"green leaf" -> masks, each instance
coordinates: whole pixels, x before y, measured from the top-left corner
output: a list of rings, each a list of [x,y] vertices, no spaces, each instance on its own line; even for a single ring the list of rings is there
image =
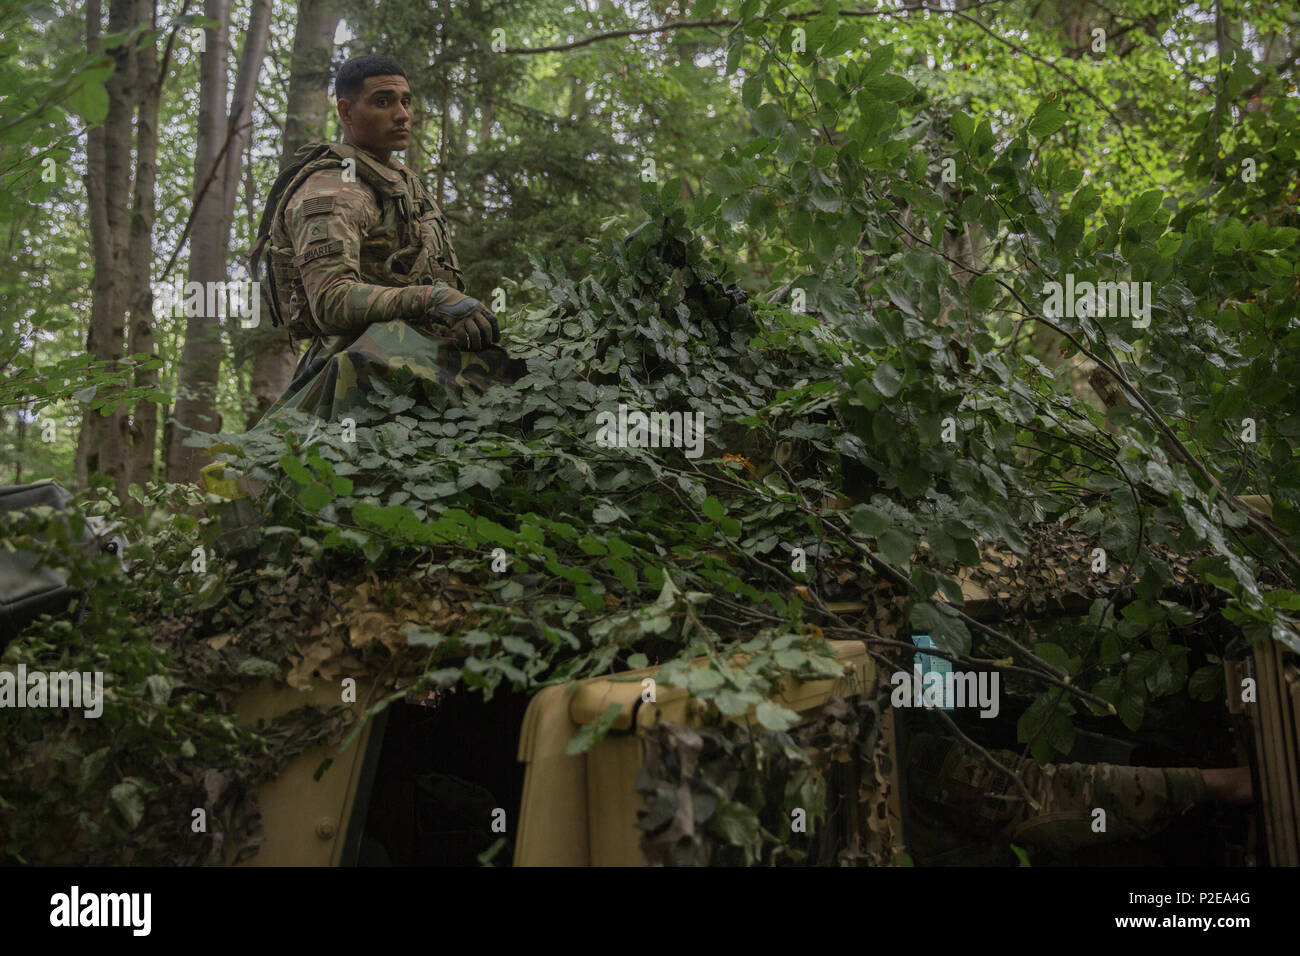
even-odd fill
[[[855,532],[869,537],[878,538],[884,533],[889,526],[888,520],[884,514],[877,509],[868,505],[864,505],[856,509],[851,520],[851,526]]]
[[[105,746],[86,757],[82,762],[78,787],[78,794],[82,793],[96,781],[106,766],[111,755],[113,747]]]
[[[143,795],[137,783],[130,781],[123,781],[112,788],[110,792],[110,800],[126,822],[129,829],[133,830],[138,827],[143,817],[145,808]]]
[[[721,689],[714,698],[714,703],[722,714],[726,716],[737,717],[746,714],[754,701],[753,695],[742,694],[730,689]]]
[[[691,694],[703,698],[711,698],[714,692],[725,683],[725,678],[717,671],[707,667],[693,667],[688,672],[686,678],[686,685]]]
[[[1129,690],[1116,704],[1117,711],[1121,720],[1128,729],[1135,732],[1141,727],[1145,709],[1145,697],[1141,694]]]
[[[86,72],[68,95],[66,102],[69,109],[81,117],[87,125],[94,125],[104,120],[107,115],[109,106],[109,98],[103,81],[98,70]],[[104,71],[105,77],[108,71]]]
[[[776,665],[784,669],[794,671],[804,666],[808,661],[808,655],[804,652],[795,648],[786,648],[775,653],[774,658]]]
[[[1048,743],[1060,754],[1067,755],[1071,752],[1076,738],[1076,732],[1070,717],[1059,708],[1050,719],[1042,737]]]
[[[795,725],[799,718],[797,713],[770,701],[765,700],[758,704],[756,715],[758,722],[772,731],[784,731]]]
[[[506,635],[501,638],[501,642],[504,649],[518,656],[528,658],[533,657],[536,653],[536,648],[528,641],[520,637],[511,635]]]
[[[849,22],[839,25],[822,47],[820,52],[823,57],[835,57],[858,45],[863,36],[863,28],[859,23]]]
[[[318,482],[313,481],[302,488],[299,498],[300,505],[309,511],[316,512],[330,503],[335,497],[331,490]]]
[[[866,81],[866,88],[873,94],[886,102],[897,102],[903,100],[915,91],[915,87],[906,79],[900,75],[891,73]]]
[[[1039,658],[1065,672],[1071,673],[1075,663],[1065,649],[1054,643],[1040,641],[1034,644],[1032,649]]]
[[[909,621],[913,628],[920,633],[929,635],[939,649],[951,654],[964,655],[969,653],[971,645],[971,636],[967,627],[961,620],[930,603],[919,603],[913,606],[909,615]]]
[[[582,725],[575,734],[566,747],[566,754],[573,756],[586,752],[602,740],[621,712],[621,705],[614,703],[609,705],[599,718],[594,722]]]
[[[716,498],[708,497],[701,503],[701,508],[706,517],[714,521],[720,521],[726,513],[721,503]]]
[[[998,287],[996,279],[992,274],[985,274],[975,278],[968,287],[970,306],[974,312],[984,312],[992,302]]]
[[[606,503],[602,503],[594,509],[592,517],[598,523],[609,523],[618,520],[622,517],[619,511]]]
[[[1028,128],[1028,132],[1037,139],[1044,139],[1059,130],[1066,123],[1067,115],[1054,102],[1048,101],[1041,105],[1030,122]]]
[[[950,124],[955,138],[963,147],[968,146],[972,138],[975,128],[974,119],[959,109],[950,116]]]
[[[773,136],[780,132],[786,121],[786,117],[781,107],[774,103],[766,103],[754,111],[754,125],[758,132],[765,136]]]
[[[873,372],[871,381],[874,387],[883,395],[888,398],[892,398],[898,395],[902,384],[902,376],[889,361],[883,361],[878,364]]]
[[[1192,674],[1188,682],[1188,693],[1194,699],[1202,701],[1211,701],[1217,698],[1223,691],[1223,668],[1218,665],[1207,665],[1199,668]]]
[[[152,674],[145,679],[145,686],[151,700],[158,705],[166,704],[172,692],[172,682],[169,676],[161,674]]]
[[[729,801],[720,805],[708,823],[708,831],[727,844],[744,848],[747,862],[754,860],[761,846],[761,833],[758,817],[750,807],[734,801]]]
[[[1117,703],[1123,690],[1122,682],[1118,677],[1108,676],[1098,681],[1092,688],[1092,693],[1113,704]],[[1109,712],[1099,705],[1089,703],[1088,706],[1096,713],[1104,714]]]
[[[489,490],[495,489],[501,485],[502,481],[501,475],[494,469],[475,463],[468,463],[461,468],[457,478],[457,487],[462,490],[470,488],[477,485]]]
[[[890,529],[878,537],[878,545],[885,558],[892,564],[898,567],[904,567],[909,564],[913,548],[913,541],[896,529]]]
[[[1160,189],[1152,189],[1145,192],[1130,204],[1126,221],[1129,226],[1139,225],[1148,221],[1159,207],[1164,195]]]
[[[477,855],[477,860],[481,866],[493,866],[492,861],[507,843],[506,837],[499,837],[489,848]]]

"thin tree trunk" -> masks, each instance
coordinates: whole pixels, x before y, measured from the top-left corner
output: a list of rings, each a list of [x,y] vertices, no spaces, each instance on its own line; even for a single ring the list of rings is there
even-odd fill
[[[271,0],[252,0],[249,23],[236,77],[228,124],[229,145],[224,156],[222,234],[229,249],[233,213],[238,195],[241,169],[246,147],[251,138],[254,96],[264,59],[269,30]]]
[[[330,93],[334,36],[341,16],[339,0],[299,0],[297,23],[290,69],[290,78],[281,163],[281,169],[288,165],[297,149],[310,140],[323,138],[331,104]]]
[[[142,44],[138,52],[137,66],[143,89],[136,125],[136,171],[130,235],[130,352],[152,358],[156,353],[153,320],[152,266],[153,262],[152,234],[156,212],[156,164],[158,140],[158,115],[162,84],[158,64],[156,40]],[[131,444],[128,481],[142,487],[153,479],[158,427],[158,404],[146,400],[136,403],[131,429]],[[158,384],[157,370],[138,369],[133,376],[136,388],[152,389]],[[140,20],[156,24],[156,0],[138,0]]]
[[[425,167],[425,160],[424,151],[420,144],[426,124],[424,109],[416,109],[411,119],[411,134],[408,148],[403,158],[404,164],[417,178],[422,177]]]
[[[445,192],[446,188],[446,174],[449,152],[451,129],[450,104],[450,94],[449,85],[444,76],[442,92],[441,125],[440,130],[439,161],[437,179],[436,201],[440,207],[445,210],[446,200]]]
[[[331,64],[340,12],[338,0],[299,0],[297,22],[290,68],[290,79],[280,169],[286,168],[298,149],[307,142],[324,136],[330,108]],[[288,386],[296,364],[296,355],[284,328],[274,329],[267,321],[251,332],[254,359],[250,371],[250,388],[254,401],[247,420],[249,427],[256,423]]]
[[[131,149],[135,104],[138,99],[135,46],[118,46],[109,51],[116,65],[106,84],[109,106],[103,125],[88,134],[87,186],[94,265],[90,327],[87,338],[87,351],[96,361],[116,361],[124,355],[129,278],[129,207],[131,191]],[[129,454],[128,419],[125,406],[119,403],[108,417],[93,409],[86,410],[79,438],[77,460],[78,476],[84,480],[97,472],[109,476],[120,499],[125,497]],[[139,21],[138,0],[110,0],[109,33],[128,33]],[[87,10],[87,43],[93,49],[100,48],[100,5],[94,0]]]
[[[193,192],[197,203],[191,236],[188,281],[201,283],[206,290],[207,284],[227,281],[227,241],[221,230],[225,210],[224,177],[217,163],[227,142],[228,127],[226,107],[228,76],[226,59],[228,38],[229,0],[206,0],[204,14],[217,25],[205,29],[205,51],[201,54],[199,108]],[[217,432],[221,421],[215,404],[222,354],[219,316],[209,315],[206,300],[199,314],[187,317],[173,418],[175,423],[167,453],[167,479],[176,482],[197,482],[202,452],[183,444],[193,432]]]
[[[87,130],[87,170],[84,178],[88,205],[87,215],[90,232],[91,254],[94,267],[92,278],[92,318],[87,334],[86,348],[88,354],[94,354],[96,323],[96,301],[100,296],[97,277],[101,264],[106,270],[111,259],[111,235],[108,228],[104,199],[106,188],[105,129],[102,124]],[[75,470],[78,478],[83,484],[88,476],[88,460],[97,437],[94,433],[95,423],[85,416],[80,429],[75,457]],[[99,44],[102,10],[100,0],[88,0],[86,15],[86,44],[88,51],[98,50]]]

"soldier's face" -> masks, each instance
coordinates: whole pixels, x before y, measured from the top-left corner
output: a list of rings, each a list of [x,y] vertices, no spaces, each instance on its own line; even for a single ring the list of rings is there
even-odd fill
[[[353,100],[342,99],[338,101],[340,119],[351,135],[351,141],[356,145],[375,152],[387,152],[405,150],[409,144],[412,115],[412,97],[406,78],[399,75],[366,77],[360,94]]]

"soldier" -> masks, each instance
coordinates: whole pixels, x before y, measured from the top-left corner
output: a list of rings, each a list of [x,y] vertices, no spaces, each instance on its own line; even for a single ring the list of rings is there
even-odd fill
[[[482,302],[464,294],[460,267],[442,211],[421,181],[392,156],[409,145],[412,113],[411,94],[403,68],[388,56],[370,55],[351,59],[340,68],[335,83],[338,114],[344,131],[342,143],[308,143],[273,186],[250,259],[255,275],[264,250],[270,263],[270,281],[263,286],[265,303],[275,325],[287,324],[290,335],[312,339],[284,396],[268,411],[267,418],[286,407],[301,408],[332,421],[361,403],[369,377],[408,369],[428,391],[446,391],[455,400],[466,386],[480,391],[493,381],[510,380],[519,371],[500,347],[497,318]]]
[[[1026,789],[1040,807],[1036,810],[1026,805],[1009,778],[950,736],[922,732],[912,741],[907,759],[908,803],[913,823],[909,828],[909,847],[918,861],[931,864],[993,864],[1003,862],[1006,842],[1055,854],[1067,854],[1090,847],[1150,838],[1198,805],[1245,806],[1254,801],[1249,767],[1221,769],[1136,767],[1105,763],[1039,764],[1005,749],[992,752],[1004,767],[1018,769]],[[1098,809],[1105,811],[1105,829],[1099,827]]]

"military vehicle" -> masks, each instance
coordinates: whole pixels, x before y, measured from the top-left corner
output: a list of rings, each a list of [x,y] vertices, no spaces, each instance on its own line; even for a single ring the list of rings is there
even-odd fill
[[[708,813],[708,797],[691,793],[691,766],[662,773],[663,754],[654,737],[668,727],[678,740],[720,720],[716,710],[681,687],[658,686],[659,667],[648,667],[484,703],[476,697],[454,694],[392,706],[372,720],[344,752],[326,743],[301,754],[259,792],[264,831],[261,847],[246,865],[473,864],[499,834],[513,848],[509,861],[522,866],[619,866],[710,861],[692,831],[692,812]],[[1277,643],[1252,650],[1237,638],[1235,659],[1224,660],[1229,689],[1251,676],[1260,686],[1256,700],[1244,704],[1239,693],[1198,710],[1182,741],[1081,731],[1070,759],[1167,765],[1251,764],[1257,799],[1252,815],[1199,811],[1161,837],[1065,858],[1059,862],[1194,863],[1204,865],[1296,865],[1300,860],[1300,750],[1300,662]],[[962,862],[960,855],[927,857],[930,835],[908,804],[908,742],[927,715],[889,707],[890,672],[863,641],[832,640],[831,647],[844,672],[836,679],[787,682],[773,699],[801,715],[795,734],[844,719],[846,702],[859,706],[872,726],[859,728],[857,743],[820,768],[828,780],[827,819],[805,862],[833,865]],[[992,547],[960,580],[968,614],[985,622],[1040,620],[1084,609],[1104,588],[1119,583],[1118,569],[1102,577],[1085,572],[1090,543],[1061,529],[1042,529],[1025,557]],[[337,686],[322,682],[306,693],[271,678],[239,698],[233,708],[245,721],[273,717],[310,702],[326,707],[338,701]],[[880,633],[908,633],[882,581],[876,594],[828,607],[837,614],[866,615]],[[568,751],[573,736],[604,717],[610,732],[585,754]],[[380,695],[375,680],[360,680],[355,709],[361,712]],[[216,466],[205,473],[212,491],[240,494]],[[977,718],[962,723],[972,735],[985,728]],[[753,713],[721,721],[743,727]],[[1252,506],[1268,509],[1267,499],[1251,498]],[[668,813],[653,805],[668,795]]]
[[[691,815],[710,811],[690,785],[701,752],[697,731],[720,724],[716,711],[683,688],[658,685],[657,666],[546,688],[532,696],[502,694],[490,701],[452,690],[394,704],[373,717],[342,747],[333,739],[299,752],[257,790],[262,836],[254,854],[241,853],[233,840],[225,849],[226,862],[247,865],[472,865],[487,857],[495,864],[589,866],[710,861]],[[773,698],[801,717],[792,734],[836,726],[841,746],[826,747],[827,812],[804,861],[825,864],[892,864],[928,861],[917,853],[919,827],[909,807],[906,766],[909,734],[923,716],[890,707],[887,661],[861,641],[832,640],[830,645],[843,673],[836,679],[786,682]],[[1199,838],[1189,861],[1186,838],[1153,839],[1107,861],[1293,865],[1300,863],[1297,741],[1300,737],[1300,669],[1294,656],[1275,643],[1251,650],[1238,640],[1236,657],[1223,661],[1229,689],[1251,678],[1259,690],[1251,701],[1229,692],[1227,714],[1206,718],[1200,731],[1182,727],[1189,740],[1215,738],[1211,762],[1251,764],[1257,800],[1252,814],[1189,820]],[[968,613],[983,622],[1044,617],[1085,606],[1105,582],[1069,571],[1085,564],[1086,543],[1058,530],[1020,556],[992,549],[961,581]],[[248,725],[311,705],[338,708],[339,681],[318,679],[295,687],[275,676],[236,696],[230,710]],[[1180,763],[1172,742],[1082,732],[1072,758],[1130,763],[1165,746],[1165,765]],[[11,551],[0,559],[6,608],[57,582]],[[841,615],[864,615],[881,632],[907,633],[883,586],[857,602],[840,602],[829,609]],[[384,674],[358,673],[348,709],[352,723],[382,695]],[[584,753],[572,753],[568,744],[583,727],[605,720],[607,736]],[[9,498],[65,506],[68,498],[50,485]],[[846,738],[850,705],[868,720]],[[230,494],[217,469],[207,472],[213,489]],[[750,714],[720,721],[743,729]],[[982,727],[977,719],[965,723],[972,734]],[[685,747],[669,753],[664,742]]]

